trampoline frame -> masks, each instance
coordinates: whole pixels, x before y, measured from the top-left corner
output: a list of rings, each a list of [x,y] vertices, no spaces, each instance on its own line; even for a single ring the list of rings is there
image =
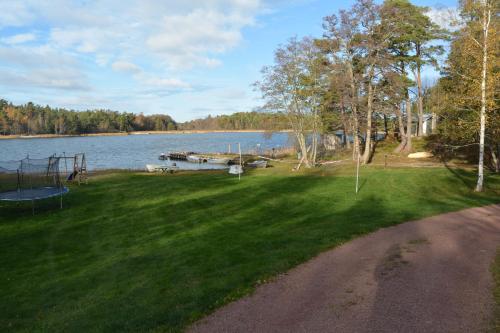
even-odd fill
[[[53,175],[55,184],[55,186],[47,186],[24,189],[20,188],[20,184],[23,180],[24,174],[19,168],[15,171],[17,172],[18,186],[17,190],[15,190],[0,192],[0,201],[16,202],[31,201],[32,205],[32,213],[35,214],[35,209],[34,202],[37,200],[41,200],[50,198],[60,196],[60,209],[63,209],[63,195],[69,192],[68,188],[62,185],[60,178],[59,164],[60,158],[55,156],[48,157],[47,176],[48,174],[52,163],[57,166],[57,173]],[[31,186],[31,179],[28,180]],[[28,162],[29,164],[29,157],[27,157]],[[51,161],[55,158],[55,162]],[[27,176],[30,177],[29,173]]]
[[[19,191],[17,190],[4,192],[0,192],[0,201],[12,201],[10,202],[24,201],[41,200],[50,198],[68,193],[69,189],[66,187],[58,188],[60,187],[44,187],[40,188],[36,188],[28,190]],[[50,192],[46,195],[25,195],[26,192],[32,192],[40,190],[56,190]]]

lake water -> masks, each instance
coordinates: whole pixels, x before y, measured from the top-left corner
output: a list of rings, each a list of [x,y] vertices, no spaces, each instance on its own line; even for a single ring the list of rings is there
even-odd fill
[[[59,138],[39,138],[4,140],[0,140],[0,161],[15,160],[20,160],[28,155],[33,158],[40,158],[47,157],[53,154],[70,156],[82,152],[86,154],[88,170],[107,169],[144,169],[146,164],[169,164],[158,160],[158,155],[171,151],[192,151],[206,153],[227,152],[230,144],[232,153],[237,152],[239,142],[243,153],[255,150],[257,148],[264,150],[292,146],[289,137],[289,133],[275,133],[271,135],[263,133],[195,133],[191,134],[161,134],[114,136],[67,137]],[[219,168],[222,166],[204,164],[200,165],[192,163],[175,161],[181,169]]]

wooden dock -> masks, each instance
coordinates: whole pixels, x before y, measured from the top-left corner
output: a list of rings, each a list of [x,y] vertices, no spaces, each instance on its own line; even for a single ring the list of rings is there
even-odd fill
[[[192,152],[168,152],[170,153],[160,155],[160,159],[166,159],[163,157],[167,157],[168,159],[175,160],[186,161],[188,156],[196,153]]]

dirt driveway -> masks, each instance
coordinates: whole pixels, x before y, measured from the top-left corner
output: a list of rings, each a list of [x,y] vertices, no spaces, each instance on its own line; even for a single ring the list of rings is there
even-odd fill
[[[226,306],[192,326],[188,331],[195,332],[481,332],[490,324],[494,303],[491,290],[493,281],[489,269],[500,243],[500,204],[440,215],[384,229],[326,252],[280,276],[275,281],[258,287],[254,294]]]

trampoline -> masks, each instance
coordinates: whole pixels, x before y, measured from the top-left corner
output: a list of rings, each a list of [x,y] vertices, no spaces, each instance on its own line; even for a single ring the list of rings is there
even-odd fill
[[[39,200],[60,196],[60,206],[62,209],[62,198],[64,194],[68,193],[69,189],[62,184],[60,176],[59,166],[60,158],[54,155],[47,158],[39,159],[32,159],[28,157],[19,161],[0,161],[0,201],[10,201],[14,202],[31,201],[34,215],[34,201]]]
[[[9,191],[0,193],[0,201],[27,201],[44,199],[49,198],[67,193],[69,190],[68,188],[64,187],[61,189],[53,187],[42,187],[44,188],[30,189],[20,191],[14,190],[16,191]]]

